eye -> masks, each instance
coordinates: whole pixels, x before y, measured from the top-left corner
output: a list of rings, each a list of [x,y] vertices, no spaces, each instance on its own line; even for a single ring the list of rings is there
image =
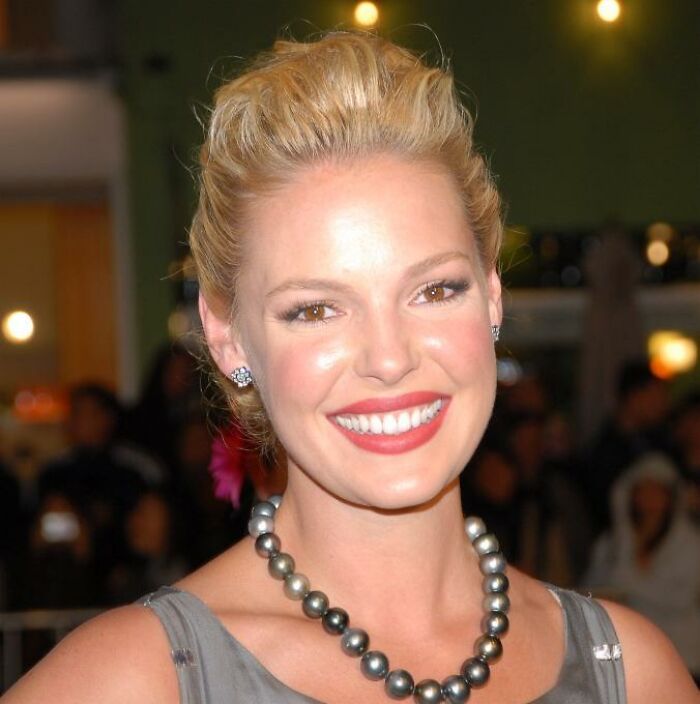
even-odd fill
[[[312,324],[317,323],[325,323],[330,319],[335,317],[339,314],[333,306],[323,302],[316,302],[293,307],[283,315],[284,320],[288,322],[308,323]]]
[[[434,302],[444,300],[448,295],[445,286],[441,284],[435,284],[426,289],[423,290],[421,297],[427,302]]]
[[[323,304],[315,304],[304,307],[299,313],[298,318],[306,322],[318,322],[324,320],[328,317],[332,317],[332,309]]]
[[[419,291],[414,300],[416,304],[429,304],[433,303],[437,304],[445,302],[465,292],[470,287],[467,281],[439,281],[429,284]]]

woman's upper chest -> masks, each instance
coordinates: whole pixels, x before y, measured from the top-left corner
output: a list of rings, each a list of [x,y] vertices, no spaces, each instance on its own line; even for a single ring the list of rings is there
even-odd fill
[[[361,672],[359,658],[350,657],[341,650],[339,637],[326,634],[319,623],[277,617],[249,618],[239,615],[222,619],[224,626],[240,645],[254,657],[262,671],[300,696],[299,704],[308,704],[308,700],[333,704],[348,704],[360,701],[370,704],[386,704],[390,699],[384,691],[384,682],[367,680]],[[494,704],[506,701],[513,704],[529,704],[551,690],[560,678],[566,655],[565,630],[562,621],[553,628],[537,628],[531,616],[513,614],[511,631],[503,637],[504,655],[492,665],[489,682],[477,692],[480,704]],[[432,636],[405,635],[399,640],[389,633],[373,634],[370,627],[370,649],[379,649],[387,654],[390,669],[401,668],[409,671],[415,682],[428,678],[440,681],[450,675],[459,674],[463,661],[472,655],[473,642],[479,634],[456,625]]]

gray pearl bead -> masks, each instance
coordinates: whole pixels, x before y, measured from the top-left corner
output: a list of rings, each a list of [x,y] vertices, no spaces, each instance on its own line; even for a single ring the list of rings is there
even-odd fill
[[[255,547],[257,554],[263,557],[270,557],[279,553],[281,545],[279,537],[273,533],[263,533],[256,538]]]
[[[483,589],[485,593],[505,592],[509,587],[509,581],[506,575],[502,573],[495,573],[493,574],[489,574],[484,577],[483,584]]]
[[[505,571],[506,565],[506,561],[502,553],[496,552],[481,556],[479,564],[481,572],[485,575],[492,574]]]
[[[482,635],[477,640],[474,647],[476,656],[488,662],[493,662],[499,659],[502,654],[503,650],[501,642],[496,636]]]
[[[303,612],[310,618],[319,618],[323,616],[328,609],[329,603],[328,597],[322,591],[311,591],[304,597],[302,605]]]
[[[371,680],[375,681],[383,679],[387,676],[389,669],[389,661],[385,654],[380,651],[368,651],[362,656],[360,664],[361,670],[364,676]]]
[[[446,678],[442,684],[442,690],[445,700],[451,704],[462,704],[467,701],[470,695],[470,687],[466,680],[461,675],[453,675]]]
[[[282,552],[275,555],[271,556],[268,562],[268,570],[270,575],[275,579],[282,580],[289,574],[294,573],[295,563],[291,555]]]
[[[248,531],[251,536],[255,538],[264,533],[269,533],[274,531],[274,523],[273,519],[267,516],[253,516],[248,523]]]
[[[272,518],[274,517],[276,511],[276,507],[271,503],[267,501],[263,501],[254,505],[251,512],[251,517],[258,516],[264,516]]]
[[[425,679],[416,684],[413,693],[414,700],[419,704],[436,704],[444,701],[443,697],[441,684],[435,680],[431,679]]]
[[[369,645],[369,637],[365,630],[357,628],[346,628],[341,637],[341,648],[346,654],[355,657],[360,657],[366,652]]]
[[[278,494],[276,494],[269,497],[268,496],[267,502],[268,502],[274,505],[277,510],[280,506],[282,501],[282,495]]]
[[[341,635],[348,625],[349,621],[349,617],[346,611],[338,607],[334,607],[327,610],[325,614],[322,617],[322,624],[325,631],[332,635]]]
[[[481,625],[482,630],[488,635],[500,637],[502,634],[506,633],[509,627],[509,620],[505,613],[495,611],[485,615],[482,620]]]
[[[394,699],[402,699],[412,695],[414,688],[414,682],[410,673],[402,669],[395,669],[388,673],[385,682],[385,690],[388,696]]]
[[[297,573],[293,573],[285,576],[284,581],[284,592],[287,597],[293,600],[301,600],[308,594],[310,587],[309,580],[305,575]]]
[[[504,613],[508,612],[510,605],[510,600],[506,593],[498,592],[499,593],[487,594],[483,600],[483,606],[486,611],[499,611]]]
[[[473,546],[478,555],[483,555],[498,552],[500,547],[497,539],[493,533],[486,533],[477,537],[473,542]]]
[[[467,535],[472,542],[479,536],[487,532],[486,526],[484,522],[481,518],[474,516],[470,516],[465,519],[465,531]]]
[[[490,669],[488,664],[483,660],[479,658],[469,658],[463,664],[461,670],[461,675],[465,678],[472,688],[478,688],[484,686],[488,680],[490,675]]]

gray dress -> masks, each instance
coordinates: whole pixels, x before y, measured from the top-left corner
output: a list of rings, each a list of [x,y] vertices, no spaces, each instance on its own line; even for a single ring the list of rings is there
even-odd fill
[[[178,675],[181,704],[235,704],[239,703],[274,704],[322,704],[290,688],[273,675],[229,633],[208,607],[192,594],[169,587],[164,587],[142,599],[141,603],[151,609],[161,621],[169,639],[172,659]],[[612,624],[604,609],[593,600],[573,592],[549,586],[561,605],[564,615],[566,635],[566,655],[557,683],[553,688],[529,704],[625,704],[626,698],[620,647]]]

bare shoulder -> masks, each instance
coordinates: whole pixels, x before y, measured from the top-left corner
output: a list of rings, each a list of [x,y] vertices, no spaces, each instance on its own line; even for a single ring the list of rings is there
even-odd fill
[[[700,693],[694,683],[682,659],[669,639],[662,631],[643,616],[621,605],[609,601],[601,600],[614,625],[622,646],[628,704],[638,704],[659,701],[672,701],[677,704],[700,704]]]
[[[116,703],[125,704],[148,701],[154,704],[176,703],[179,699],[177,678],[169,656],[169,648],[166,635],[156,616],[149,609],[139,606],[126,606],[102,614],[79,627],[65,638],[2,698],[2,704],[29,704],[50,701],[54,704],[75,704],[90,701],[106,704]]]

